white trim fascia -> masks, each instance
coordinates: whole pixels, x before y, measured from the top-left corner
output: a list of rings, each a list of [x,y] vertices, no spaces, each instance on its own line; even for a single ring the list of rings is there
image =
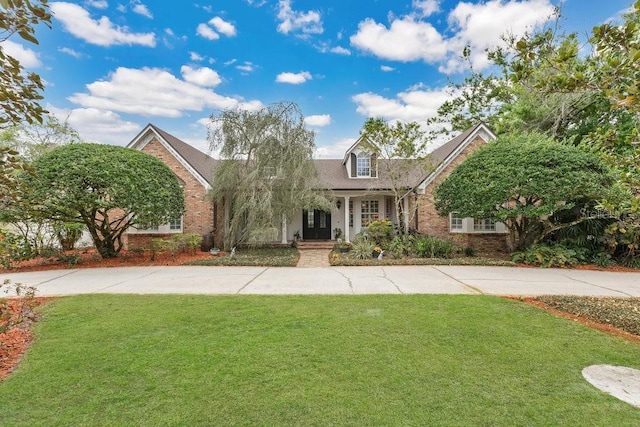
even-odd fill
[[[417,186],[420,188],[425,188],[434,181],[441,172],[452,163],[454,159],[458,157],[477,136],[480,136],[486,143],[497,138],[495,134],[488,129],[485,124],[481,124],[455,149],[448,157],[442,161],[435,171],[434,171]]]
[[[140,151],[155,137],[170,154],[179,161],[179,163],[207,190],[211,190],[212,188],[205,178],[196,171],[173,147],[150,126],[148,125],[139,135],[126,146],[128,148],[133,148]]]

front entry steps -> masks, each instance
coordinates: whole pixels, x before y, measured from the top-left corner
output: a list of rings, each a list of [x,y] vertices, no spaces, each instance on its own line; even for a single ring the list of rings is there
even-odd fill
[[[303,242],[301,241],[297,242],[297,248],[300,254],[300,258],[297,267],[315,268],[320,267],[329,267],[329,255],[331,251],[336,243],[335,241],[311,240],[308,240]]]
[[[304,241],[300,241],[296,242],[296,246],[300,251],[307,250],[315,249],[328,250],[332,250],[337,242],[329,240],[306,240]]]

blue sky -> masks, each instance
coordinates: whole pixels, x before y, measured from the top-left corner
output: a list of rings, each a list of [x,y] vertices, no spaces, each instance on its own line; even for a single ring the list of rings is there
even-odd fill
[[[54,114],[69,121],[85,140],[125,146],[149,121],[202,150],[206,150],[207,117],[226,108],[258,108],[280,100],[294,101],[301,107],[309,128],[316,132],[317,158],[339,158],[354,141],[367,117],[424,122],[446,98],[447,81],[463,79],[465,70],[458,59],[464,45],[471,45],[475,69],[487,67],[483,49],[495,46],[506,31],[517,34],[541,24],[561,2],[565,29],[587,35],[593,26],[617,17],[632,4],[632,0],[518,0],[460,1],[438,0],[221,0],[200,2],[152,0],[89,0],[49,3],[54,14],[53,29],[38,28],[39,46],[23,43],[15,36],[2,44],[2,48],[19,59],[30,70],[39,73],[46,82],[44,105]]]

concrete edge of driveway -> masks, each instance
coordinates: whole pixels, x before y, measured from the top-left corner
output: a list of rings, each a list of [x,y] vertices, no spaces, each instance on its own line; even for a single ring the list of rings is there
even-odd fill
[[[230,267],[172,266],[126,267],[59,270],[0,274],[0,280],[9,279],[14,282],[36,287],[38,296],[70,295],[91,293],[144,294],[349,294],[467,294],[530,296],[549,294],[632,297],[640,297],[640,271],[631,273],[561,269],[540,269],[509,267],[470,266],[387,266],[302,268],[290,267]]]

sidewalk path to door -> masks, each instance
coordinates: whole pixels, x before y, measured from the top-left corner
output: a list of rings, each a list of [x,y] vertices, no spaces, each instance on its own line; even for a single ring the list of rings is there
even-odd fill
[[[36,286],[38,296],[68,295],[92,293],[145,294],[476,294],[530,296],[547,294],[640,297],[640,272],[632,273],[557,269],[544,269],[476,266],[388,266],[303,268],[291,267],[245,267],[152,266],[142,267],[79,269],[0,274],[0,280],[9,279],[15,283]]]

